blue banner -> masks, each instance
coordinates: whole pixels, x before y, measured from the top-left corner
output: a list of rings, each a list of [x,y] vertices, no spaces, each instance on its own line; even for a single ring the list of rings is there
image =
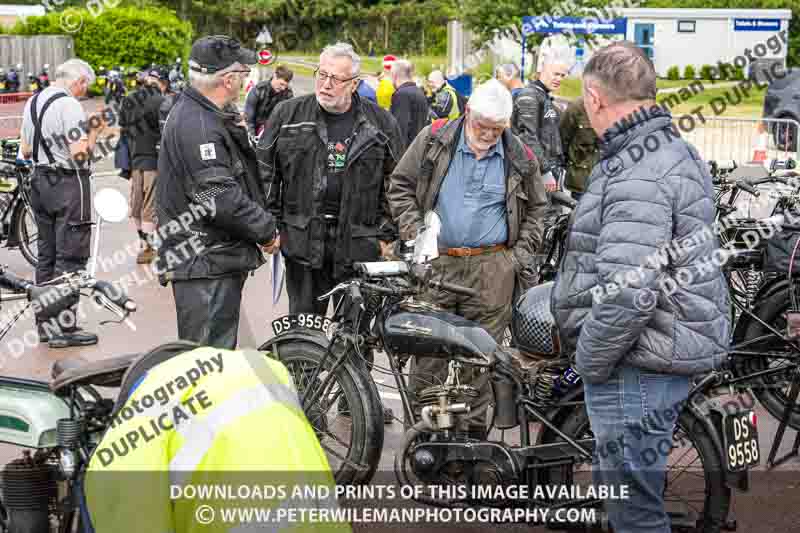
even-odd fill
[[[619,18],[608,20],[601,20],[594,18],[564,17],[540,17],[528,16],[523,18],[522,30],[523,36],[535,33],[559,33],[590,34],[627,34],[627,18]]]
[[[765,19],[743,18],[734,18],[734,31],[780,31],[781,19]]]

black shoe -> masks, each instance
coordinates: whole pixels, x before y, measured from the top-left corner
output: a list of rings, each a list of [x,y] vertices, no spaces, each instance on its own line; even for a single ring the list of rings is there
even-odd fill
[[[59,335],[54,336],[49,339],[49,348],[64,348],[74,346],[87,346],[97,344],[98,340],[98,336],[92,333],[89,333],[82,330],[73,330],[75,331],[65,332]]]

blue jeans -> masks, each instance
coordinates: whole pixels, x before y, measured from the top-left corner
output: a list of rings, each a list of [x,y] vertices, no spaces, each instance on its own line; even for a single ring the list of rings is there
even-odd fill
[[[664,508],[663,495],[667,459],[671,449],[674,427],[682,405],[688,397],[690,377],[651,373],[629,366],[620,366],[607,382],[599,385],[585,383],[585,397],[590,424],[596,440],[596,449],[593,464],[593,476],[595,485],[628,486],[628,499],[606,501],[606,510],[615,533],[671,533],[670,520]]]

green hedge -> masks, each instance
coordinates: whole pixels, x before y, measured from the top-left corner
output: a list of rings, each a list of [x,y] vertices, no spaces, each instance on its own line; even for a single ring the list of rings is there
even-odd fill
[[[139,9],[131,7],[106,8],[96,17],[86,9],[71,9],[61,12],[52,12],[42,17],[29,17],[12,28],[10,33],[22,35],[57,34],[71,34],[74,39],[76,56],[88,62],[97,70],[102,66],[110,69],[116,66],[141,67],[154,63],[171,65],[177,57],[182,57],[184,66],[187,61],[193,35],[193,29],[190,23],[180,20],[173,11],[162,8]],[[74,24],[78,19],[82,22],[79,29],[73,33],[67,32],[62,24],[62,16]]]

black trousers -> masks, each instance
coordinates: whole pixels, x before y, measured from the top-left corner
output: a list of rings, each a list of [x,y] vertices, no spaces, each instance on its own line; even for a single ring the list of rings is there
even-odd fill
[[[42,284],[64,273],[76,271],[85,268],[91,252],[91,186],[88,174],[79,175],[73,172],[56,172],[39,167],[35,170],[31,182],[31,202],[38,229],[37,245],[38,249],[38,264],[36,270],[36,284]],[[67,317],[62,314],[64,330],[75,329],[69,323],[77,317]],[[74,313],[78,298],[77,294],[70,310],[63,313]],[[37,315],[36,320],[40,322],[54,317]]]
[[[321,302],[316,298],[332,289],[340,281],[333,278],[333,255],[336,236],[336,224],[332,221],[327,224],[326,231],[326,240],[324,244],[324,254],[322,268],[316,269],[302,263],[286,258],[285,263],[285,279],[287,294],[289,298],[289,314],[306,313],[313,313],[325,316],[327,312],[329,299]]]
[[[238,329],[243,289],[247,274],[243,273],[214,279],[176,280],[172,284],[176,308],[179,339],[196,342],[203,346],[210,346],[222,349],[235,349],[238,341]]]

